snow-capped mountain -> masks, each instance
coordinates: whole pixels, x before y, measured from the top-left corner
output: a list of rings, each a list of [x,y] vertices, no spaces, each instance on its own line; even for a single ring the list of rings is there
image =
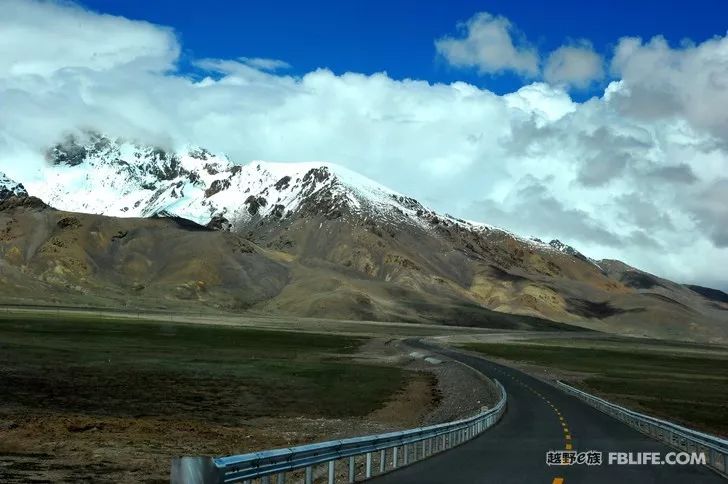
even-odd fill
[[[286,163],[255,161],[242,165],[198,147],[193,147],[177,152],[169,152],[157,147],[140,145],[90,132],[84,140],[72,136],[47,151],[49,164],[39,181],[26,183],[30,194],[59,209],[120,217],[174,216],[184,218],[213,228],[241,230],[261,221],[276,221],[314,214],[322,214],[329,218],[352,216],[376,220],[378,224],[411,225],[426,229],[436,226],[451,226],[481,234],[493,232],[511,237],[544,250],[554,250],[572,255],[582,254],[557,240],[547,244],[537,239],[524,239],[502,229],[437,213],[415,200],[341,166],[326,162]]]
[[[375,213],[381,217],[399,220],[402,216],[416,220],[428,211],[416,201],[395,192],[369,179],[337,165],[321,162],[297,163],[278,163],[255,161],[241,165],[197,147],[173,153],[154,147],[144,146],[91,133],[84,143],[72,137],[50,149],[47,155],[51,163],[40,182],[29,184],[30,192],[55,207],[66,210],[125,217],[144,217],[163,215],[183,217],[203,225],[224,219],[237,229],[253,220],[290,217],[301,210],[312,209],[315,201],[318,210],[334,217],[349,213]]]
[[[171,151],[89,133],[82,138],[69,138],[48,150],[44,171],[13,181],[0,176],[0,198],[35,196],[57,210],[28,198],[0,202],[0,294],[14,291],[25,304],[30,295],[50,293],[60,300],[88,304],[87,294],[122,305],[198,303],[237,309],[254,306],[260,311],[312,317],[467,324],[501,328],[564,328],[553,321],[642,335],[675,335],[721,341],[727,306],[720,295],[665,281],[616,261],[593,261],[563,242],[523,238],[498,228],[438,213],[410,198],[340,166],[328,163],[276,163],[257,161],[241,165],[197,147]],[[177,217],[219,230],[204,230]]]
[[[7,177],[4,173],[0,172],[0,201],[4,200],[11,197],[21,197],[29,195],[23,185],[12,180]]]

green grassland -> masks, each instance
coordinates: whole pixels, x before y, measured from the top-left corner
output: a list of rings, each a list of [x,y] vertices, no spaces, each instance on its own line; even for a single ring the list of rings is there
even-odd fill
[[[397,368],[356,363],[346,356],[355,352],[366,339],[334,335],[267,331],[210,325],[202,326],[164,322],[134,322],[110,319],[97,321],[91,316],[43,316],[0,314],[0,388],[4,388],[0,414],[54,412],[104,416],[138,417],[147,416],[194,419],[234,425],[244,419],[268,416],[340,417],[364,415],[381,406],[406,384],[407,374]]]
[[[724,435],[728,434],[728,351],[707,346],[702,349],[695,345],[663,344],[653,341],[643,343],[636,340],[572,341],[544,340],[538,343],[500,344],[472,343],[463,347],[494,357],[531,364],[584,376],[577,384],[581,388],[634,409],[682,423],[691,427]]]

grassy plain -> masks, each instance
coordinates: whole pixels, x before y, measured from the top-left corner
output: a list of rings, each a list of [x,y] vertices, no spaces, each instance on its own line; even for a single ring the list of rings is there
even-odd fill
[[[13,390],[1,405],[105,415],[183,415],[204,420],[223,420],[234,424],[235,419],[275,415],[339,416],[364,415],[379,405],[403,385],[403,374],[396,368],[355,364],[336,358],[355,351],[364,339],[333,335],[287,333],[215,326],[180,325],[172,323],[134,323],[106,320],[99,324],[77,318],[56,320],[0,317],[0,368],[0,386]]]
[[[222,455],[317,438],[318,427],[323,434],[331,429],[323,424],[341,419],[361,418],[382,407],[416,377],[397,367],[365,364],[351,357],[368,338],[342,335],[269,331],[218,325],[197,325],[107,318],[100,321],[90,315],[0,314],[0,435],[0,482],[44,481],[163,482],[172,455]],[[294,433],[300,421],[307,431]]]
[[[728,436],[728,349],[714,346],[621,338],[605,337],[601,339],[568,340],[546,339],[515,343],[470,343],[462,347],[494,357],[535,366],[543,370],[548,369],[585,390],[634,409],[682,423],[688,426]]]

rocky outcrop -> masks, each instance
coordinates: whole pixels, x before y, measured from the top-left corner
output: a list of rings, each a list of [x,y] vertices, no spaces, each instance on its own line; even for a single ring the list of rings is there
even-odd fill
[[[0,201],[8,199],[12,197],[27,197],[28,193],[22,184],[16,182],[8,178],[4,173],[0,172]]]

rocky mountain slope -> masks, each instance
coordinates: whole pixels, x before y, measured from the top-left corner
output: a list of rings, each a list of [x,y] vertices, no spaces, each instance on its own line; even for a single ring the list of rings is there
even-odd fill
[[[13,197],[0,202],[0,290],[3,302],[25,304],[54,304],[97,307],[160,308],[191,307],[203,300],[230,309],[244,309],[275,296],[288,281],[289,269],[243,238],[234,234],[204,228],[183,219],[163,218],[116,218],[54,210],[34,197],[17,198]]]
[[[104,215],[93,222],[127,231],[128,240],[152,249],[155,229],[177,217],[191,222],[196,243],[172,250],[173,240],[163,246],[175,255],[164,260],[182,265],[202,264],[207,251],[202,240],[245,240],[253,249],[256,267],[280,267],[282,275],[263,289],[255,285],[262,272],[235,285],[218,273],[226,271],[225,264],[206,267],[207,273],[191,271],[210,293],[193,292],[200,303],[227,308],[250,306],[259,311],[331,318],[420,321],[500,327],[549,327],[553,321],[627,334],[714,341],[726,340],[728,329],[728,304],[715,294],[660,279],[616,261],[594,261],[561,242],[526,239],[497,228],[436,213],[412,199],[343,168],[327,163],[286,164],[259,162],[240,165],[196,147],[175,153],[91,134],[84,139],[70,138],[48,150],[48,165],[39,181],[27,180],[28,192],[58,209]],[[146,292],[164,295],[171,302],[186,291],[176,288],[192,283],[192,279],[170,274],[171,286],[148,291],[142,271],[133,275],[123,273],[123,257],[112,270],[122,271],[114,284],[129,304],[141,304]],[[23,276],[43,280],[50,262],[39,263],[27,251],[39,245],[8,236],[0,241],[0,261],[8,265],[8,251],[17,246],[25,256],[14,261]],[[45,230],[28,225],[35,215],[17,215],[32,210],[16,202],[2,211],[27,231],[55,234],[58,229],[46,216]],[[103,257],[88,269],[97,276],[111,270]],[[256,294],[235,303],[236,294]],[[101,245],[95,258],[114,246]],[[73,241],[85,251],[86,238]],[[50,283],[64,285],[65,275]],[[130,230],[142,224],[148,231]],[[97,293],[73,281],[84,291]],[[156,258],[151,251],[143,257]]]

